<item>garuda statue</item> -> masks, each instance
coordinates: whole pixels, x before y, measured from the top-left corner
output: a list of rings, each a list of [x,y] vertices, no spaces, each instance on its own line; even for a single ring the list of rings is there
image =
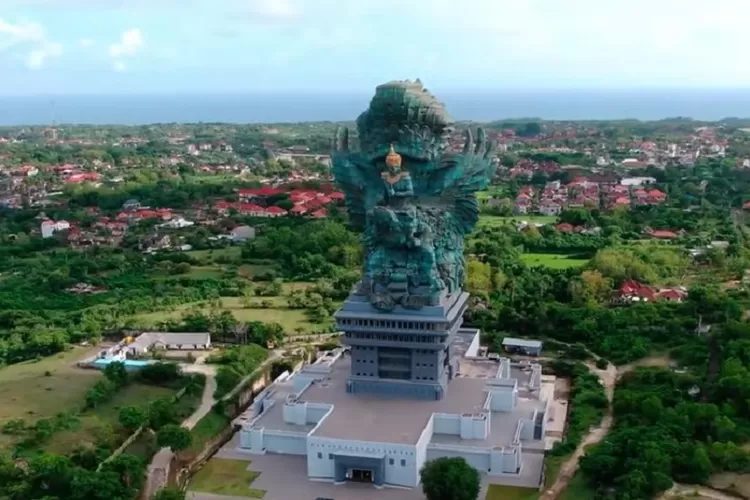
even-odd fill
[[[365,251],[363,277],[354,293],[367,296],[372,305],[382,311],[390,311],[398,305],[413,309],[440,304],[441,298],[461,291],[465,275],[464,236],[472,230],[478,219],[478,206],[475,193],[485,188],[494,170],[493,149],[482,129],[478,129],[476,141],[468,130],[462,152],[456,153],[447,150],[453,122],[442,105],[417,81],[392,82],[378,86],[369,108],[357,118],[359,149],[350,148],[349,129],[337,129],[332,158],[334,179],[345,194],[350,221],[354,228],[362,232]]]

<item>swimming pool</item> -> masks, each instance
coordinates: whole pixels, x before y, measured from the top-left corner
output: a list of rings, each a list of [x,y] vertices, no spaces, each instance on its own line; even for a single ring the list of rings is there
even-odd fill
[[[108,365],[113,362],[122,362],[126,369],[140,369],[147,365],[154,363],[150,360],[132,360],[128,359],[124,360],[120,360],[113,358],[100,358],[92,363],[94,367],[102,369]]]

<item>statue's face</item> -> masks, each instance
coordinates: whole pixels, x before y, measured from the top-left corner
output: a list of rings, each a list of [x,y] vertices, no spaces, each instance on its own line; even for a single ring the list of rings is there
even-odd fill
[[[391,158],[387,157],[385,161],[386,168],[388,172],[392,173],[396,173],[400,172],[401,168],[401,158]]]

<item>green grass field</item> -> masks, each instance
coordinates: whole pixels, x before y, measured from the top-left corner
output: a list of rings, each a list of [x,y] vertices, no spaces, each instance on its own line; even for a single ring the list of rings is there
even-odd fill
[[[587,259],[573,258],[565,255],[555,254],[533,253],[521,254],[521,260],[526,264],[530,266],[543,266],[555,269],[565,269],[573,267],[580,267],[586,264],[588,261]]]
[[[215,249],[203,250],[195,250],[186,252],[186,254],[205,263],[215,262],[218,258],[235,260],[239,261],[241,254],[241,246],[227,246],[229,247]]]
[[[187,453],[198,454],[208,442],[217,436],[225,428],[230,425],[231,419],[215,412],[211,411],[197,423],[191,432],[192,436],[192,443]]]
[[[76,362],[97,351],[96,348],[76,347],[66,352],[51,356],[36,362],[32,361],[11,365],[0,370],[0,424],[15,418],[24,418],[29,423],[41,418],[51,417],[61,411],[79,408],[82,406],[85,392],[101,377],[101,373],[93,370],[83,370],[75,367]]]
[[[176,391],[166,388],[136,384],[132,384],[119,391],[112,400],[80,415],[80,426],[74,429],[56,433],[44,447],[45,451],[63,454],[68,453],[77,445],[93,444],[98,439],[107,438],[107,436],[123,438],[128,434],[119,426],[118,419],[120,408],[127,406],[139,406],[144,408],[155,399],[173,397]],[[66,409],[61,407],[60,411]]]
[[[298,327],[306,333],[326,328],[331,324],[332,320],[322,324],[309,321],[305,310],[291,309],[286,308],[286,299],[282,297],[253,297],[253,302],[259,304],[266,299],[272,303],[270,308],[246,308],[241,297],[225,297],[221,299],[222,309],[230,311],[239,322],[260,321],[270,323],[279,323],[289,335],[293,335]],[[177,320],[188,310],[193,311],[197,309],[208,311],[211,307],[206,303],[189,303],[178,306],[174,311],[161,311],[139,315],[134,318],[146,324],[154,325],[162,321],[171,320]],[[304,284],[289,284],[295,287],[304,287],[310,285]]]
[[[490,484],[488,490],[486,500],[533,500],[537,499],[539,495],[539,491],[534,488],[526,488],[513,486],[497,485]]]
[[[506,225],[514,225],[522,221],[539,223],[544,224],[554,224],[557,220],[557,216],[548,216],[532,214],[526,215],[503,216],[483,215],[479,216],[478,228],[491,227],[496,227]]]
[[[207,462],[204,466],[193,478],[187,489],[191,491],[209,493],[220,495],[237,496],[252,498],[263,498],[266,491],[251,489],[252,482],[258,477],[259,473],[247,470],[250,462],[234,460],[213,458]]]

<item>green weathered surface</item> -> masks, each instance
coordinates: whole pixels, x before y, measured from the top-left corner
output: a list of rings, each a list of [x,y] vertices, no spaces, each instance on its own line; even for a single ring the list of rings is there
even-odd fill
[[[378,87],[369,107],[357,120],[359,151],[350,150],[349,130],[343,127],[336,134],[333,156],[333,170],[336,181],[346,195],[350,221],[355,228],[362,231],[366,254],[362,281],[357,292],[368,296],[374,306],[382,310],[390,310],[399,304],[409,309],[438,304],[443,293],[453,294],[461,289],[465,275],[464,236],[471,231],[478,219],[478,206],[475,193],[485,188],[493,171],[492,147],[481,127],[477,132],[476,141],[468,131],[462,154],[447,151],[447,140],[453,121],[442,106],[419,82],[390,82]],[[388,166],[385,161],[392,145],[401,158]]]

